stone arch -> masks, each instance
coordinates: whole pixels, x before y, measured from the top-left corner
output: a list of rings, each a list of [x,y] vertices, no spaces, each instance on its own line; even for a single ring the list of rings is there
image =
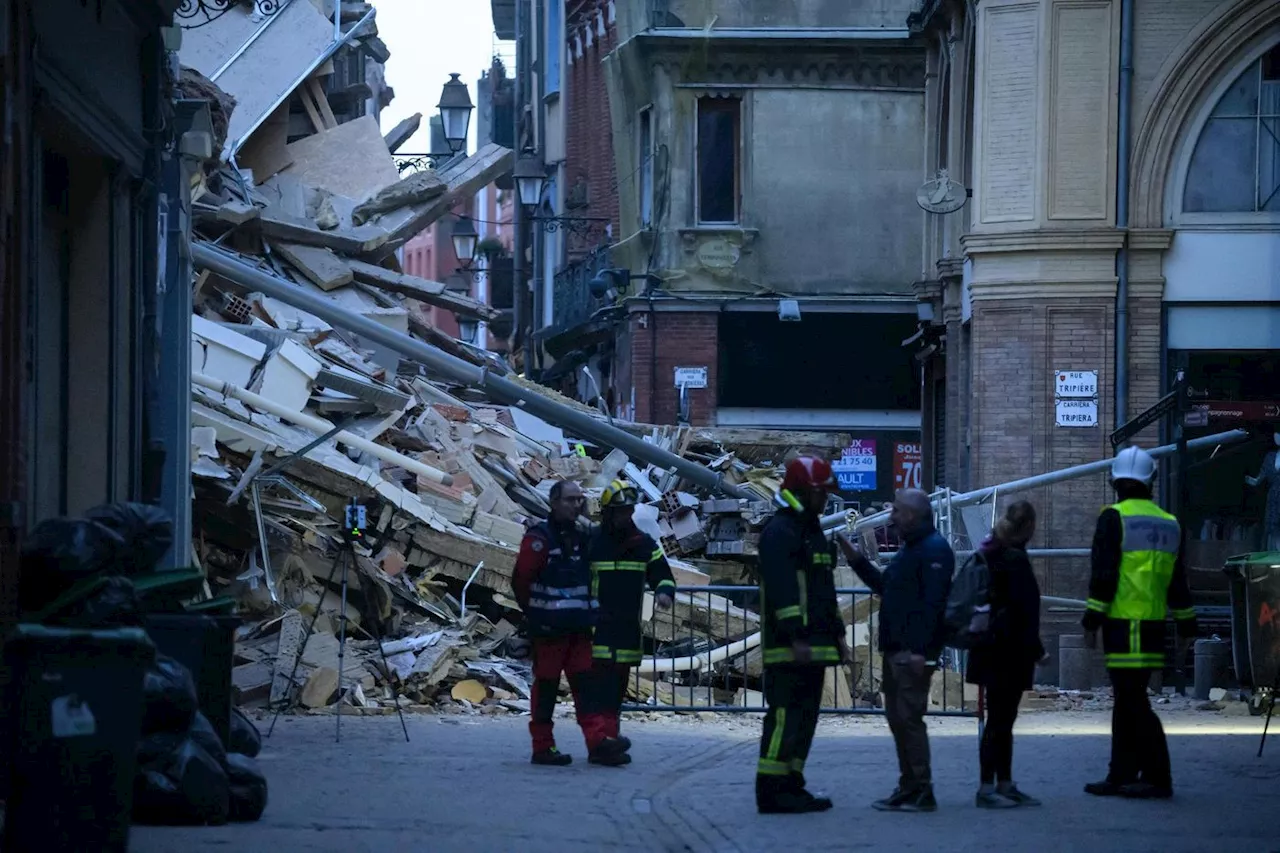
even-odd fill
[[[1207,87],[1216,83],[1242,53],[1254,45],[1273,38],[1280,30],[1280,2],[1260,2],[1256,0],[1224,0],[1175,48],[1157,76],[1154,88],[1155,94],[1133,141],[1130,183],[1130,224],[1139,228],[1164,228],[1166,195],[1171,171],[1176,165],[1179,148],[1190,123],[1194,120]]]

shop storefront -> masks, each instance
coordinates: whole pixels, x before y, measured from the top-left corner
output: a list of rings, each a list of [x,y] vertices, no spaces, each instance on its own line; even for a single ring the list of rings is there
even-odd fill
[[[1210,458],[1193,464],[1188,477],[1190,487],[1183,520],[1188,532],[1187,558],[1190,568],[1216,572],[1230,556],[1261,550],[1280,549],[1280,472],[1277,468],[1277,438],[1280,433],[1280,351],[1171,351],[1170,363],[1183,368],[1198,399],[1193,403],[1188,430],[1189,439],[1239,428],[1250,431],[1249,441],[1222,448]]]
[[[1182,516],[1188,532],[1188,561],[1193,569],[1217,570],[1228,556],[1280,545],[1280,491],[1269,493],[1280,488],[1280,471],[1276,471],[1276,434],[1280,432],[1280,141],[1275,132],[1280,116],[1280,25],[1263,29],[1202,95],[1174,157],[1174,167],[1167,197],[1167,224],[1174,228],[1173,240],[1163,260],[1166,382],[1183,370],[1196,398],[1187,433],[1193,437],[1241,427],[1250,431],[1250,441],[1224,448],[1189,471],[1187,503]]]

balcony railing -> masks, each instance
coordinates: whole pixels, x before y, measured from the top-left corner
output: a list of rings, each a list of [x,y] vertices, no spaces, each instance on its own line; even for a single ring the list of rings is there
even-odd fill
[[[569,264],[554,276],[553,314],[543,332],[544,337],[552,337],[574,328],[586,322],[594,313],[605,305],[604,300],[592,297],[589,282],[601,272],[610,267],[611,254],[608,247],[600,247]]]

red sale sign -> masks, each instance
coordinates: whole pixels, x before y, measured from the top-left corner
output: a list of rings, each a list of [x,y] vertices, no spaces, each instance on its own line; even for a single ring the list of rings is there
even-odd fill
[[[900,442],[895,444],[893,461],[894,481],[894,489],[921,489],[923,480],[922,471],[923,456],[921,443],[904,443]]]

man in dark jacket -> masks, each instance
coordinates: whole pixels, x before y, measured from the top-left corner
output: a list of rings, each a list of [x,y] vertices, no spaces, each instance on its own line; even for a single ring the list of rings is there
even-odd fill
[[[591,635],[597,605],[590,593],[590,571],[587,559],[587,535],[576,526],[586,502],[578,484],[564,481],[553,484],[550,495],[551,516],[547,521],[532,528],[524,536],[514,569],[512,583],[515,596],[525,615],[525,628],[532,642],[533,682],[531,692],[531,719],[529,727],[533,743],[532,764],[559,766],[571,764],[571,756],[558,751],[553,734],[553,717],[562,672],[567,676],[574,698],[579,724],[588,729],[584,716],[583,694],[591,667]]]
[[[782,486],[775,498],[779,508],[762,531],[758,545],[765,697],[768,708],[761,741],[756,780],[757,809],[761,813],[805,813],[830,810],[832,800],[806,791],[803,769],[813,741],[821,705],[825,668],[849,660],[844,625],[839,612],[834,579],[835,550],[824,535],[819,521],[829,493],[835,487],[830,464],[815,457],[799,457],[788,464]]]
[[[592,647],[593,668],[591,697],[586,729],[591,763],[618,767],[630,763],[630,740],[620,734],[620,712],[631,667],[639,663],[643,656],[641,619],[646,585],[656,594],[656,606],[664,611],[673,605],[676,584],[663,551],[652,538],[636,528],[632,515],[639,499],[636,488],[617,479],[606,488],[601,499],[602,524],[591,540],[589,552],[592,594],[600,607]]]
[[[851,539],[843,535],[837,538],[854,571],[880,599],[878,643],[883,654],[883,687],[886,715],[895,740],[900,766],[900,784],[889,797],[872,805],[881,811],[934,811],[937,805],[932,789],[930,751],[924,717],[928,706],[931,679],[943,648],[945,608],[954,569],[954,552],[934,526],[932,507],[927,494],[918,490],[902,490],[891,508],[891,522],[905,541],[884,572],[872,565]]]
[[[1165,661],[1166,617],[1174,617],[1181,653],[1195,636],[1196,618],[1182,554],[1182,531],[1177,520],[1153,502],[1151,485],[1156,475],[1156,460],[1141,448],[1127,447],[1118,453],[1112,465],[1112,478],[1118,501],[1100,514],[1093,539],[1089,593],[1083,626],[1091,643],[1096,643],[1096,632],[1101,628],[1108,669],[1114,689],[1111,762],[1107,779],[1085,786],[1086,793],[1098,796],[1120,796],[1137,799],[1167,799],[1173,795],[1170,757],[1161,722],[1150,706],[1147,689],[1152,673],[1163,668]]]

